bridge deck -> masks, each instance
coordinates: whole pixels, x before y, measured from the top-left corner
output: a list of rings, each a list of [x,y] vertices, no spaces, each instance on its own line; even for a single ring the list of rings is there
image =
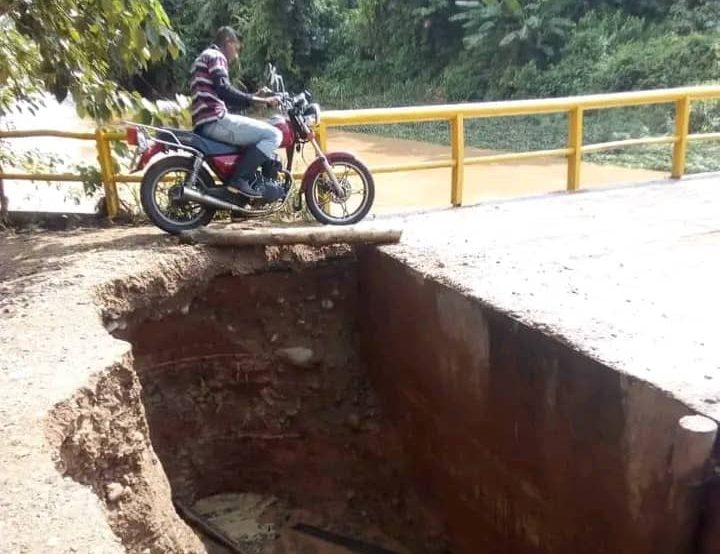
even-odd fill
[[[720,176],[704,176],[673,182],[491,204],[407,218],[403,244],[385,250],[411,265],[466,290],[470,294],[573,345],[577,349],[618,370],[654,384],[700,412],[720,420],[720,344],[716,321],[720,308]]]

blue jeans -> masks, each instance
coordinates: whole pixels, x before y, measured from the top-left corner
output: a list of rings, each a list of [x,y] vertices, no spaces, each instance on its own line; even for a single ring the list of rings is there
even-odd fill
[[[280,130],[265,122],[251,118],[228,113],[222,119],[205,124],[201,132],[206,137],[217,141],[240,146],[250,146],[255,145],[267,158],[273,158],[275,150],[279,147],[282,141],[282,134]]]

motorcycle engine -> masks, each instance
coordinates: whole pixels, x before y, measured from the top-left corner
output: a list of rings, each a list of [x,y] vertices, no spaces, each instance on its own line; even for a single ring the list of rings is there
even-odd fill
[[[271,203],[283,199],[286,193],[286,189],[277,180],[283,166],[281,160],[277,159],[268,160],[263,163],[261,167],[261,175],[258,176],[256,187],[262,195],[262,200],[267,203]]]
[[[269,203],[271,203],[284,198],[286,192],[284,188],[274,180],[267,179],[263,179],[260,186],[263,200]]]
[[[267,179],[276,180],[279,173],[282,168],[282,162],[277,159],[265,161],[262,166],[262,175]]]

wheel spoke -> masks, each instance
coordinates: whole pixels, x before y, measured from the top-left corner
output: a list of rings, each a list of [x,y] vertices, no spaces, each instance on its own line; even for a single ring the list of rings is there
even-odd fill
[[[163,175],[159,176],[154,193],[154,201],[157,208],[161,213],[165,217],[176,222],[184,224],[191,223],[199,217],[202,217],[205,208],[201,205],[194,202],[186,201],[177,202],[173,201],[173,192],[179,187],[181,187],[188,177],[188,171],[175,169],[169,171]]]
[[[325,173],[319,174],[315,183],[313,195],[316,200],[316,207],[329,218],[338,221],[349,219],[365,207],[368,193],[368,185],[363,174],[351,163],[341,162],[332,165],[342,191],[340,195],[336,194],[333,186],[329,180],[329,176]],[[352,199],[352,205],[348,205]]]

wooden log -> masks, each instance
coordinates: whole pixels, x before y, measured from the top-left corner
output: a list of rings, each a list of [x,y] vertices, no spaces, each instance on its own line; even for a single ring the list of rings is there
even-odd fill
[[[298,244],[317,246],[340,244],[391,244],[400,242],[402,231],[398,229],[389,229],[358,227],[291,227],[287,228],[265,228],[249,230],[234,230],[198,229],[182,233],[179,240],[184,243],[229,247],[262,246],[293,245]]]

